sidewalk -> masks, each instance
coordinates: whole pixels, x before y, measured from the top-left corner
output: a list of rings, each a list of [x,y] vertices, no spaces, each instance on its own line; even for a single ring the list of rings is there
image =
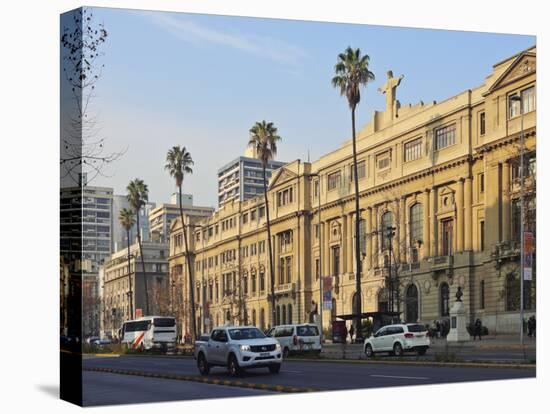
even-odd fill
[[[524,337],[524,346],[520,345],[518,336],[500,336],[484,336],[482,340],[472,340],[464,342],[447,342],[446,338],[438,339],[432,339],[429,353],[432,357],[435,355],[449,352],[459,354],[463,354],[466,360],[470,359],[465,355],[470,355],[495,350],[500,353],[515,352],[523,350],[532,355],[536,352],[536,338]],[[364,359],[363,348],[363,344],[352,344],[348,343],[345,345],[338,343],[334,344],[330,341],[325,341],[321,355],[322,358],[351,359]],[[503,357],[504,361],[509,357]]]

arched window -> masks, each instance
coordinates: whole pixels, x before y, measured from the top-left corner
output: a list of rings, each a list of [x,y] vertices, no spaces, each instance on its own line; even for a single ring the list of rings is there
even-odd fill
[[[252,295],[255,295],[256,293],[256,273],[254,272],[251,277],[251,289]]]
[[[249,294],[248,293],[248,273],[245,271],[243,274],[243,290],[245,295]]]
[[[449,316],[449,285],[445,282],[440,285],[440,315],[443,316]]]
[[[257,322],[256,315],[256,311],[257,310],[253,309],[252,314],[252,324],[253,326],[257,326],[256,323]]]
[[[409,233],[410,237],[411,259],[412,262],[418,262],[418,249],[419,243],[423,242],[423,209],[421,203],[415,203],[410,209],[410,226]]]
[[[226,313],[226,322],[230,322],[231,320],[231,314],[229,310],[227,310]]]
[[[286,306],[284,305],[282,305],[282,324],[286,324]]]
[[[410,284],[406,291],[406,322],[417,322],[419,318],[419,311],[418,290],[415,284]]]
[[[380,238],[381,236],[381,249],[384,250],[390,247],[389,240],[389,236],[388,238],[389,232],[387,228],[392,227],[393,219],[393,215],[389,210],[382,215],[380,232],[381,231]]]
[[[276,325],[280,325],[280,307],[278,304],[276,307],[276,319],[275,323]]]
[[[292,305],[290,304],[288,304],[287,308],[288,308],[287,312],[288,318],[288,324],[292,324]]]
[[[520,306],[520,282],[514,273],[509,273],[506,278],[506,311],[515,311],[519,310]]]

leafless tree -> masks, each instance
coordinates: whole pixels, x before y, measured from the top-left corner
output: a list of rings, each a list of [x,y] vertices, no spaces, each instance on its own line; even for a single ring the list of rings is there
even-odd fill
[[[65,80],[64,89],[68,89],[69,94],[72,98],[72,104],[68,102],[62,102],[63,114],[61,158],[60,162],[62,179],[68,178],[79,185],[81,178],[80,174],[86,174],[88,183],[99,175],[107,177],[106,167],[121,157],[127,151],[105,152],[106,139],[103,135],[99,126],[97,112],[93,110],[92,102],[96,95],[96,87],[101,77],[104,66],[100,59],[104,56],[102,48],[106,41],[108,34],[103,23],[95,24],[92,10],[88,8],[81,8],[72,12],[72,21],[63,27],[61,38],[62,69]]]

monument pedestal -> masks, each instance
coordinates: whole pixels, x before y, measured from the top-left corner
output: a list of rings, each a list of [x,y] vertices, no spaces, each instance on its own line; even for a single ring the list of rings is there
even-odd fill
[[[450,315],[450,330],[447,336],[447,342],[455,342],[468,341],[470,340],[470,336],[467,330],[466,313],[463,302],[461,301],[455,301],[449,313]]]

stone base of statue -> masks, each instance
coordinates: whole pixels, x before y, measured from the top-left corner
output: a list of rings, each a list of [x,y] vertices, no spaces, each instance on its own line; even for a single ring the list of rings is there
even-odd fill
[[[453,305],[449,312],[450,316],[450,330],[447,336],[447,342],[459,342],[466,341],[470,340],[470,336],[467,330],[467,322],[466,313],[464,305],[462,301],[456,301]]]

